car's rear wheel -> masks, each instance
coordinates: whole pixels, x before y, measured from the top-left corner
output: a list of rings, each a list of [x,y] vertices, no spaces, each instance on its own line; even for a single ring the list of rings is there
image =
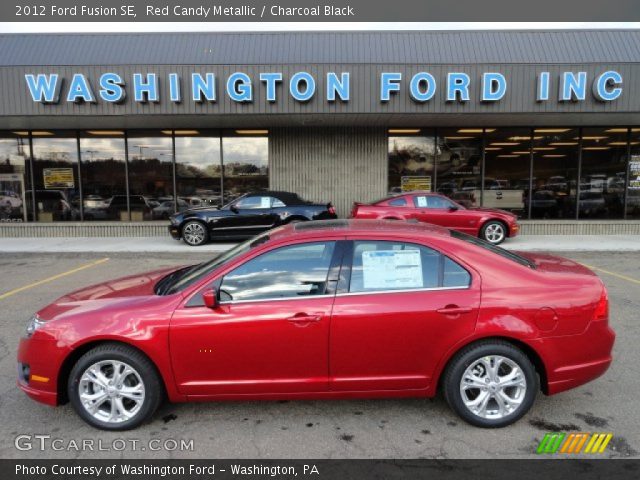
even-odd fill
[[[482,227],[481,232],[481,238],[494,245],[498,245],[504,241],[507,235],[507,230],[505,224],[499,221],[489,221]]]
[[[140,352],[129,346],[120,344],[105,344],[92,349],[81,357],[73,367],[68,380],[68,396],[73,407],[80,417],[92,426],[106,430],[126,430],[134,428],[151,418],[160,403],[163,391],[161,381],[154,366],[149,359]]]
[[[206,227],[201,222],[197,221],[189,221],[183,226],[182,231],[182,237],[187,244],[193,246],[198,246],[202,245],[207,242],[208,238],[208,233]]]
[[[538,376],[532,363],[522,351],[509,343],[498,341],[491,341],[473,345],[459,352],[452,360],[446,370],[443,385],[445,398],[452,409],[468,423],[485,428],[496,428],[510,425],[526,414],[533,404],[539,387]]]

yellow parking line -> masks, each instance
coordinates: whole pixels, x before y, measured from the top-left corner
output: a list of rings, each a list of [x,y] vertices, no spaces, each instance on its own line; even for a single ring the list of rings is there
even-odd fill
[[[615,277],[621,279],[628,281],[632,283],[640,284],[640,280],[620,274],[613,272],[597,267],[585,264],[583,264],[584,266],[593,270],[596,270],[601,272]]]
[[[4,299],[15,294],[26,290],[58,279],[78,272],[85,269],[93,267],[106,262],[110,258],[105,258],[89,263],[73,269],[36,282],[23,286],[0,295],[0,300]]]

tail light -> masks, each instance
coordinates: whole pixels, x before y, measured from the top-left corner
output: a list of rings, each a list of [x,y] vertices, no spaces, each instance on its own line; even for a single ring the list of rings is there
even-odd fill
[[[334,207],[330,202],[327,206],[329,214],[334,215],[336,214],[336,211]]]
[[[593,318],[594,321],[607,320],[609,316],[609,304],[607,292],[603,286],[603,291],[594,311]]]

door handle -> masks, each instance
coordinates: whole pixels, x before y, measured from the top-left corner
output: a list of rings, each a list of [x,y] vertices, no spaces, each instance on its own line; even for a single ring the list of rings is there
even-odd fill
[[[468,313],[472,311],[472,307],[460,307],[456,305],[448,305],[443,308],[436,310],[438,313],[446,315],[456,315]]]
[[[288,321],[295,324],[307,324],[320,321],[322,317],[322,313],[311,314],[303,313],[298,313],[286,319]]]

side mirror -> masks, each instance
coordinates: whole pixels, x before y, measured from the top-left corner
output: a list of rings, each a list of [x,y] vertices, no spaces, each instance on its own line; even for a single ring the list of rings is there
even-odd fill
[[[206,290],[202,293],[202,297],[205,305],[207,308],[214,309],[218,306],[217,291],[214,287]]]
[[[449,207],[449,211],[452,212],[457,211],[459,208],[457,206],[453,206],[453,205]]]
[[[239,212],[238,208],[234,205],[232,205],[231,204],[230,209],[232,212],[237,214]]]

